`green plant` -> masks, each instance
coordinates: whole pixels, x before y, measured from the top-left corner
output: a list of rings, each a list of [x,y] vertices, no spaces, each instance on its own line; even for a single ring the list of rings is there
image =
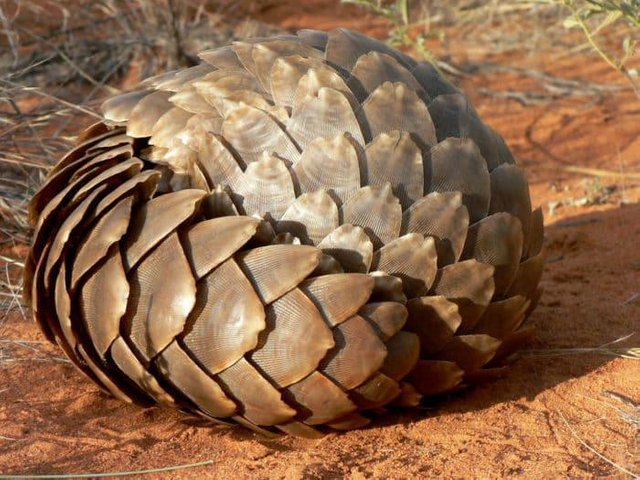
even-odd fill
[[[629,60],[633,58],[638,48],[638,39],[633,36],[640,34],[640,0],[542,0],[541,3],[559,5],[565,8],[569,13],[564,22],[565,28],[576,28],[581,30],[590,46],[606,63],[626,77],[637,95],[640,96],[640,84],[638,83],[639,69],[627,67]],[[597,39],[597,35],[618,22],[626,22],[630,28],[628,33],[624,36],[621,47],[621,53],[615,54],[605,48]]]
[[[421,57],[437,67],[443,65],[435,57],[426,45],[427,39],[438,35],[426,31],[426,29],[414,36],[410,34],[413,27],[426,24],[424,18],[415,23],[410,20],[409,0],[396,0],[392,3],[379,0],[341,0],[342,3],[357,5],[389,21],[393,26],[389,33],[388,42],[393,46],[402,46],[414,48]]]

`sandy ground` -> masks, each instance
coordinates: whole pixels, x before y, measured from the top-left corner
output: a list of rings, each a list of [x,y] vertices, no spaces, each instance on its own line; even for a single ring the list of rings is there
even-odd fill
[[[130,471],[209,461],[207,466],[156,474],[151,478],[419,478],[494,478],[498,477],[545,478],[626,478],[624,471],[640,473],[640,362],[607,351],[640,344],[640,183],[568,172],[567,165],[638,173],[640,165],[640,103],[630,90],[595,96],[570,96],[532,105],[482,92],[526,91],[536,87],[536,80],[512,72],[484,71],[461,82],[483,117],[501,132],[529,173],[534,205],[544,205],[548,258],[543,282],[546,292],[529,322],[537,327],[537,337],[506,377],[419,411],[391,413],[364,430],[330,435],[316,442],[286,437],[273,441],[243,430],[217,427],[175,412],[127,406],[99,392],[67,363],[57,361],[62,352],[42,342],[43,338],[33,323],[15,310],[1,326],[0,337],[12,343],[0,360],[0,474],[47,474]],[[551,75],[603,84],[625,84],[596,57],[551,47],[535,54],[491,54],[469,39],[451,47],[450,54],[457,64],[482,61],[545,71]],[[303,4],[292,2],[253,14],[287,28],[347,26],[383,36],[383,23],[335,6],[335,2],[317,1]],[[22,258],[27,249],[18,245],[5,254]],[[630,339],[605,347],[601,346],[634,333]]]

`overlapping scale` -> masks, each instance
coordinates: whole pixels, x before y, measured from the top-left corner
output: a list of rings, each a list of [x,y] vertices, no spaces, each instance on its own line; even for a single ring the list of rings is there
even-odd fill
[[[210,374],[216,374],[234,363],[247,352],[255,348],[258,342],[258,335],[265,327],[265,312],[263,306],[248,280],[233,259],[229,259],[208,274],[198,283],[195,304],[188,320],[182,339],[186,348]]]
[[[363,228],[345,223],[329,234],[318,244],[318,248],[338,260],[346,272],[358,272],[363,273],[369,270],[372,260],[374,247],[372,241]]]
[[[260,333],[257,346],[252,352],[250,358],[271,381],[281,387],[285,387],[297,382],[317,368],[320,362],[334,345],[334,339],[320,313],[309,298],[299,289],[294,289],[277,300],[266,308],[266,329]],[[301,332],[305,332],[304,336],[300,336]]]
[[[173,233],[149,253],[134,270],[130,278],[130,298],[126,323],[127,334],[143,358],[150,360],[163,350],[173,339],[183,331],[188,316],[196,303],[196,285],[189,263],[182,250],[177,234]],[[171,283],[165,280],[171,277]]]
[[[486,165],[475,143],[467,138],[447,138],[431,149],[430,170],[428,176],[429,187],[424,190],[431,192],[460,192],[462,196],[462,201],[469,213],[470,222],[474,223],[488,214],[491,195],[490,178]]]
[[[260,160],[250,163],[243,174],[238,177],[235,187],[234,203],[247,215],[265,217],[275,220],[279,220],[290,205],[295,199],[294,185],[290,173],[283,160],[275,155],[269,155],[265,154]]]
[[[243,160],[247,164],[260,160],[264,152],[275,152],[280,157],[294,164],[299,159],[300,153],[296,145],[277,120],[262,110],[249,106],[239,106],[225,117],[222,128],[222,135],[225,139]]]
[[[299,98],[294,102],[291,118],[287,124],[287,130],[302,149],[306,149],[312,142],[319,138],[332,138],[340,134],[347,133],[357,142],[361,145],[365,143],[360,125],[357,120],[351,104],[346,96],[338,90],[328,87],[321,87],[316,93]]]
[[[368,138],[373,138],[382,133],[394,130],[404,131],[415,135],[425,145],[431,146],[437,143],[435,128],[430,116],[429,110],[418,94],[403,82],[385,82],[373,91],[362,105],[361,111],[359,115],[363,124],[367,127]]]
[[[399,201],[393,194],[390,183],[386,183],[381,186],[367,186],[360,189],[342,206],[341,210],[343,223],[361,227],[369,237],[377,249],[395,239],[399,236],[402,219],[402,208]]]
[[[201,53],[203,64],[146,79],[137,90],[104,102],[105,121],[90,126],[78,138],[78,145],[54,167],[29,209],[37,230],[25,269],[25,297],[46,336],[59,345],[81,371],[105,391],[125,401],[172,406],[226,424],[240,424],[270,437],[279,432],[316,439],[326,431],[359,428],[370,422],[366,411],[419,406],[422,398],[454,391],[471,384],[499,377],[534,329],[525,323],[543,291],[539,284],[544,264],[542,210],[532,210],[526,178],[500,136],[482,122],[466,97],[427,62],[419,63],[379,41],[342,29],[327,33],[309,30],[290,35],[248,40]]]
[[[404,210],[423,197],[424,187],[424,171],[421,148],[411,139],[410,133],[395,130],[382,133],[374,138],[365,148],[367,181],[369,185],[383,185],[388,181],[392,186],[394,194],[400,201]]]
[[[323,190],[317,190],[317,191],[300,195],[296,199],[287,209],[277,223],[276,230],[280,232],[290,232],[305,242],[316,245],[339,226],[339,214],[337,205],[328,193]]]
[[[427,292],[432,284],[437,272],[437,258],[435,243],[432,237],[425,237],[419,234],[407,234],[385,245],[373,255],[372,269],[382,271],[401,278],[405,293],[409,299],[418,296]]]
[[[325,190],[340,205],[349,199],[360,187],[361,182],[360,175],[360,167],[358,153],[348,134],[341,133],[332,138],[318,138],[306,147],[297,163],[292,167],[301,193],[307,193]]]
[[[380,369],[387,355],[387,349],[370,324],[362,317],[356,315],[333,328],[333,337],[335,341],[335,345],[324,358],[320,366],[320,371],[338,384],[345,390],[350,390],[360,385],[368,378]],[[357,360],[367,358],[366,362]]]
[[[434,238],[436,248],[439,268],[458,261],[462,253],[466,239],[469,222],[469,216],[467,208],[462,203],[462,194],[458,192],[432,192],[416,202],[403,212],[401,233],[417,233]]]

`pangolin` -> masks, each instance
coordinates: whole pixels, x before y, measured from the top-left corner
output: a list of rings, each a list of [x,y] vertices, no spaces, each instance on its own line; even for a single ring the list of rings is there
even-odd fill
[[[429,63],[419,62],[379,41],[343,28],[251,39],[200,53],[201,64],[146,79],[135,91],[113,97],[103,104],[104,119],[79,135],[76,146],[55,165],[31,202],[30,214],[36,230],[25,270],[25,295],[45,336],[60,346],[78,369],[105,391],[126,402],[174,407],[221,423],[240,424],[268,435],[281,432],[306,437],[361,427],[386,408],[416,406],[427,397],[441,395],[502,374],[506,362],[533,331],[523,324],[541,295],[543,221],[541,209],[532,210],[527,180],[501,136],[481,120],[467,98]]]

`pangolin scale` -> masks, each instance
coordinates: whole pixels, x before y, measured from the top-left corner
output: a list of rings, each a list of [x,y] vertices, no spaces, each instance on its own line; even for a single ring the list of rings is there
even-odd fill
[[[533,332],[524,323],[541,296],[543,217],[540,209],[532,210],[527,181],[502,138],[481,120],[465,96],[428,63],[420,63],[385,44],[352,31],[340,29],[329,32],[306,30],[290,35],[253,39],[200,53],[201,65],[146,79],[136,91],[111,98],[103,104],[104,120],[83,131],[75,147],[55,165],[32,201],[30,215],[36,229],[25,271],[25,295],[42,332],[64,350],[75,366],[103,390],[126,402],[173,407],[223,423],[240,424],[269,435],[281,432],[308,437],[360,427],[386,407],[415,407],[426,397],[440,395],[501,374],[508,359]]]

